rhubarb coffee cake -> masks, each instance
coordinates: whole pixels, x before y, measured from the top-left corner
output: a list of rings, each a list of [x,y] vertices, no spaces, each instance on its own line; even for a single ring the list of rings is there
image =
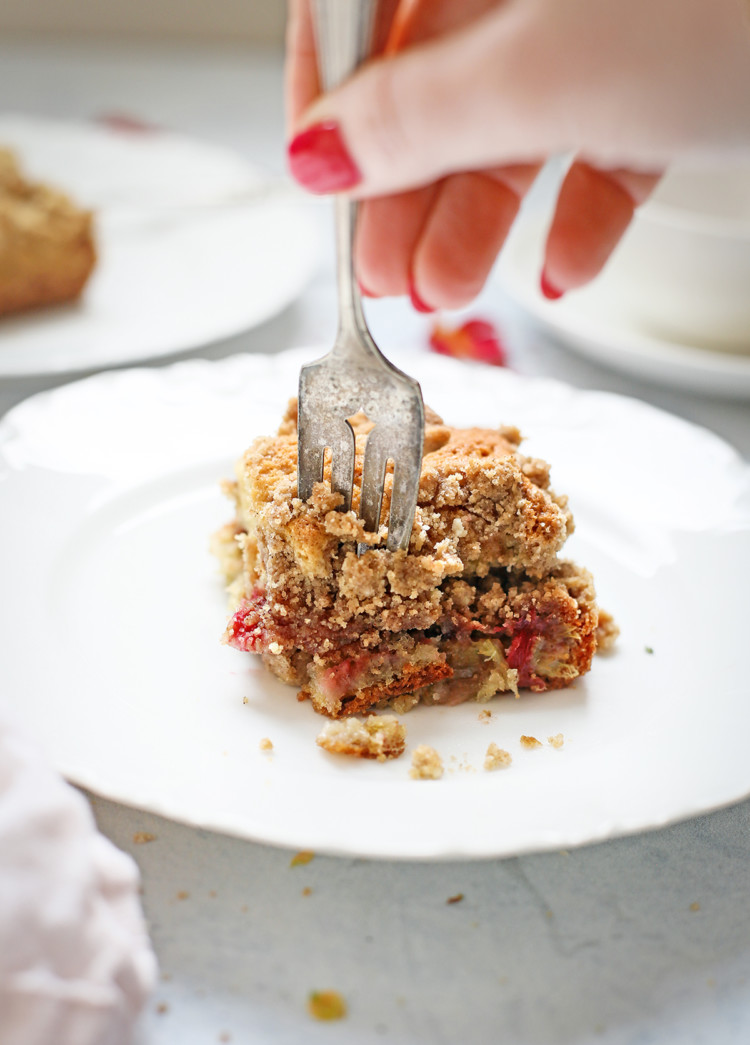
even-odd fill
[[[96,262],[96,250],[93,235],[93,217],[90,211],[81,209],[59,190],[24,177],[12,151],[0,147],[0,315],[20,312],[38,307],[72,301],[80,296]]]
[[[292,403],[277,436],[257,438],[237,465],[237,480],[224,484],[236,507],[236,518],[215,535],[214,544],[228,582],[233,609],[224,640],[237,649],[257,654],[278,678],[299,688],[299,699],[310,699],[315,710],[333,718],[389,708],[401,713],[419,703],[452,705],[468,700],[487,701],[497,693],[553,689],[566,685],[589,669],[596,645],[598,612],[590,573],[557,556],[574,525],[565,499],[550,490],[548,464],[520,454],[518,429],[454,429],[428,411],[418,503],[408,552],[385,549],[386,525],[376,534],[365,533],[358,516],[358,484],[369,423],[362,417],[352,419],[358,449],[352,511],[343,512],[327,478],[316,486],[309,503],[297,498],[296,404]],[[382,520],[387,523],[391,479],[387,477]]]

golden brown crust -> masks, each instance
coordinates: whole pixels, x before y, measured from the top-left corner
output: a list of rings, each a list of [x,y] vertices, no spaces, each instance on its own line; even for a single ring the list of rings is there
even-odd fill
[[[92,227],[92,214],[77,207],[66,195],[48,186],[27,181],[22,177],[12,151],[0,148],[0,315],[74,300],[80,295],[95,265],[96,255]]]

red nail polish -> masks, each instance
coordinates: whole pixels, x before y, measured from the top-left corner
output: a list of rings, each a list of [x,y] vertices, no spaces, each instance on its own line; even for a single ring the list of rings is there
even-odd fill
[[[412,305],[417,312],[424,313],[432,313],[436,311],[435,308],[425,303],[418,294],[416,290],[413,278],[409,277],[409,294]]]
[[[372,299],[376,299],[380,297],[380,295],[376,294],[363,285],[361,281],[358,278],[358,285],[360,293],[363,297]]]
[[[558,300],[563,296],[564,292],[551,283],[546,274],[546,270],[543,270],[540,279],[540,289],[545,298],[552,300]]]
[[[361,173],[350,155],[342,138],[338,124],[331,121],[313,125],[298,133],[288,146],[288,164],[293,177],[306,188],[317,193],[337,192],[351,188],[361,181]]]

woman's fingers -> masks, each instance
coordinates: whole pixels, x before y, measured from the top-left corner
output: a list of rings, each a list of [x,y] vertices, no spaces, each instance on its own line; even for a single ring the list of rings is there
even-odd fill
[[[626,230],[638,205],[646,200],[660,179],[659,173],[641,173],[624,170],[603,170],[577,161],[571,166],[560,190],[552,223],[548,235],[541,284],[543,293],[551,299],[558,298],[565,292],[588,283],[599,273]]]
[[[514,20],[498,19],[494,6],[490,13],[453,32],[416,44],[397,54],[371,62],[339,88],[317,99],[301,116],[289,148],[290,171],[310,192],[349,191],[361,198],[384,195],[425,185],[456,172],[494,166],[505,149],[519,149],[519,160],[536,158],[540,153],[525,150],[515,134],[508,141],[502,130],[512,109],[516,120],[517,113],[498,83],[522,68],[521,56],[509,43],[514,34]]]
[[[492,171],[457,174],[445,179],[431,207],[411,261],[410,288],[413,302],[434,308],[457,308],[468,304],[481,290],[506,239],[524,196],[537,173],[537,167],[529,165]]]
[[[357,239],[357,272],[363,291],[372,296],[409,294],[415,307],[425,312],[438,308],[455,308],[467,304],[481,289],[505,240],[523,198],[538,172],[538,167],[527,165],[451,176],[434,185],[407,193],[367,200],[362,204]]]
[[[439,185],[434,185],[400,194],[367,200],[361,203],[357,230],[356,265],[358,278],[363,292],[370,296],[401,296],[409,293],[409,279],[413,258],[432,205],[440,190]]]

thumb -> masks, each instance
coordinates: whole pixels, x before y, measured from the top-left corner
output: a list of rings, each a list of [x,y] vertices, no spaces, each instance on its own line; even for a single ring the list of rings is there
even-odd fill
[[[505,6],[461,29],[389,57],[371,61],[336,90],[317,99],[299,121],[288,151],[290,172],[305,187],[314,192],[350,191],[356,197],[388,194],[430,183],[454,171],[483,168],[507,160],[521,162],[538,158],[540,144],[527,131],[508,133],[509,127],[530,127],[535,121],[524,119],[520,108],[529,108],[517,86],[523,69],[518,54],[518,15],[525,5]],[[516,83],[512,102],[508,85]]]

